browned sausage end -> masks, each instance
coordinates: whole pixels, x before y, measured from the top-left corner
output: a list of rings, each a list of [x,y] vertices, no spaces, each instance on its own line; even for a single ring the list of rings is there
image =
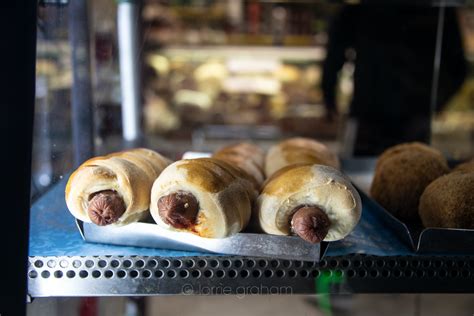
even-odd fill
[[[312,243],[319,243],[326,237],[331,223],[326,213],[319,208],[315,206],[303,206],[298,208],[293,215],[291,221],[291,225],[293,232],[305,240]]]
[[[161,197],[158,201],[158,207],[159,215],[166,224],[178,229],[184,229],[189,228],[195,225],[197,216],[199,209],[199,203],[193,194],[183,191],[178,191]]]
[[[96,193],[90,197],[88,208],[88,215],[92,222],[100,226],[108,225],[116,222],[122,215],[125,211],[126,207],[122,197],[115,191],[110,190],[100,191],[101,192]]]

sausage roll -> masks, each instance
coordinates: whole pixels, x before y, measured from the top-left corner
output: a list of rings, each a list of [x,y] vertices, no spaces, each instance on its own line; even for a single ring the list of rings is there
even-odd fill
[[[171,161],[152,150],[139,148],[93,158],[86,161],[70,176],[66,188],[65,195],[67,206],[73,216],[85,222],[91,222],[101,226],[110,224],[123,225],[141,220],[149,214],[150,194],[152,184],[161,172]]]
[[[269,177],[278,170],[284,167],[300,163],[311,164],[319,164],[328,166],[339,169],[340,165],[339,161],[336,155],[330,151],[328,147],[317,141],[307,138],[300,138],[298,137],[285,140],[271,147],[267,153],[265,163],[265,175]]]
[[[169,230],[189,232],[208,238],[223,238],[239,232],[248,224],[251,213],[251,205],[257,193],[253,185],[244,172],[223,161],[211,158],[200,158],[198,159],[180,160],[167,167],[155,181],[152,188],[150,210],[154,219],[159,226]]]
[[[361,201],[360,196],[347,177],[337,170],[331,167],[320,165],[299,164],[281,169],[267,180],[261,193],[257,200],[258,216],[260,226],[266,233],[278,235],[289,235],[293,233],[312,243],[317,243],[321,241],[335,241],[343,238],[354,229],[361,216]]]
[[[221,160],[240,168],[250,176],[255,184],[258,191],[264,180],[263,166],[264,164],[264,151],[258,146],[248,143],[238,143],[238,144],[227,146],[214,153],[213,158]]]

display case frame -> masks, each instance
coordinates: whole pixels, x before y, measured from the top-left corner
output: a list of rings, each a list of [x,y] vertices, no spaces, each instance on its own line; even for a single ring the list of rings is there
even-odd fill
[[[37,5],[35,1],[9,1],[0,3],[0,35],[3,45],[0,51],[0,66],[2,70],[0,74],[1,97],[0,102],[0,126],[2,137],[2,148],[1,162],[5,169],[1,174],[5,181],[0,192],[4,214],[4,220],[0,221],[0,234],[2,257],[0,265],[1,271],[5,271],[0,287],[0,315],[21,315],[26,313],[25,306],[27,295],[27,281],[26,276],[27,270],[31,172],[31,161],[35,90],[35,77]]]
[[[28,257],[28,245],[29,199],[31,172],[30,168],[34,109],[35,54],[36,32],[36,3],[32,1],[14,1],[0,4],[0,35],[4,43],[8,43],[8,49],[0,49],[0,60],[2,71],[0,78],[4,93],[1,100],[3,142],[5,151],[1,160],[6,172],[2,174],[7,185],[1,191],[5,219],[1,221],[2,259],[1,271],[6,271],[1,286],[2,299],[0,313],[23,314],[27,293],[32,297],[87,296],[139,296],[173,294],[227,294],[218,292],[205,293],[216,284],[224,291],[238,295],[242,287],[247,287],[251,294],[273,294],[262,291],[262,287],[292,287],[292,294],[353,293],[464,293],[474,292],[474,256],[430,256],[422,255],[410,256],[380,257],[355,254],[341,257],[329,257],[318,263],[297,261],[227,256],[209,257],[181,257],[103,256],[64,257],[51,256]],[[460,1],[442,2],[457,5]],[[191,285],[192,292],[186,289],[185,285]]]

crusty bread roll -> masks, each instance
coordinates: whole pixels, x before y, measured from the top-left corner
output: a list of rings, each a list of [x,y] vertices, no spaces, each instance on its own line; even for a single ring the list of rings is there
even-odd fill
[[[265,163],[265,175],[269,177],[278,170],[284,167],[300,163],[313,164],[319,164],[329,166],[338,169],[340,168],[340,164],[336,155],[329,150],[327,146],[317,141],[307,138],[300,138],[298,137],[285,140],[270,148],[267,153]]]
[[[226,162],[240,168],[250,176],[255,184],[258,191],[264,180],[263,166],[264,164],[264,151],[259,147],[253,144],[243,142],[222,148],[214,153],[212,157]]]
[[[418,207],[420,196],[428,185],[437,178],[450,171],[446,160],[441,153],[437,150],[421,143],[407,143],[394,146],[388,149],[382,154],[378,160],[370,190],[371,196],[381,205],[399,219],[404,222],[413,225],[420,225],[420,220],[418,213]]]
[[[342,239],[354,229],[361,216],[361,203],[360,196],[347,177],[337,170],[331,167],[320,165],[298,164],[280,170],[267,180],[261,193],[257,200],[258,217],[261,228],[269,234],[282,235],[289,235],[293,232],[309,242],[332,241]]]
[[[161,172],[171,161],[152,150],[139,148],[93,158],[86,161],[70,176],[66,188],[65,195],[67,206],[73,216],[85,222],[92,222],[98,225],[123,225],[137,221],[147,216],[150,200],[150,193],[153,182]]]
[[[469,229],[474,229],[474,172],[469,172],[457,171],[441,177],[430,183],[426,188],[421,196],[418,210],[422,223],[424,227],[458,228]]]
[[[223,238],[239,232],[247,226],[251,215],[251,202],[256,198],[257,192],[245,173],[239,169],[232,166],[223,161],[212,158],[200,158],[198,159],[180,160],[167,167],[155,181],[152,188],[150,210],[153,217],[157,224],[164,229],[189,232],[208,238]]]

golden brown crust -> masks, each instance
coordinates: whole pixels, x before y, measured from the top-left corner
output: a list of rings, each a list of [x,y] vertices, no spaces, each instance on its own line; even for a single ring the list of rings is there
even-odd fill
[[[247,152],[242,153],[237,150],[227,150],[223,151],[219,151],[215,153],[212,157],[218,159],[237,163],[244,171],[251,174],[252,169],[247,170],[247,165],[243,162],[249,163],[252,167],[256,169],[261,173],[263,173],[263,166],[256,163],[252,156],[249,156]]]
[[[336,155],[331,152],[328,147],[321,143],[311,139],[305,138],[292,138],[280,143],[281,148],[289,163],[294,164],[299,163],[303,163],[320,164],[325,165],[336,168],[339,168],[339,163]]]
[[[76,169],[70,176],[66,185],[65,191],[65,195],[66,199],[68,199],[72,184],[73,184],[75,179],[78,174],[84,167],[93,165],[96,161],[100,161],[106,159],[106,157],[104,156],[97,156],[99,157],[94,157],[87,160]],[[106,177],[112,178],[115,176],[109,172],[106,172],[106,170],[103,170],[103,176]]]
[[[431,183],[424,191],[420,199],[419,212],[422,222],[425,227],[458,228],[474,229],[474,173],[470,172],[469,173],[455,172],[441,177]]]
[[[132,221],[139,220],[148,208],[149,204],[149,193],[154,180],[165,166],[169,163],[169,160],[156,153],[146,149],[133,149],[125,151],[113,153],[108,155],[91,158],[85,162],[72,173],[66,186],[65,195],[67,204],[69,209],[74,216],[84,221],[91,221],[90,217],[87,211],[90,199],[90,197],[98,192],[109,191],[117,192],[117,198],[123,199],[126,210],[117,221],[117,225],[122,225]]]
[[[282,174],[286,172],[291,169],[304,166],[309,166],[312,164],[304,163],[298,163],[300,164],[295,164],[284,167],[280,169],[271,175],[271,176],[266,179],[262,186],[262,188],[266,187],[267,184],[274,179],[278,177]]]
[[[154,168],[157,175],[159,175],[164,168],[170,164],[171,164],[171,160],[165,157],[150,149],[144,148],[137,148],[130,150],[131,152],[138,153],[146,158],[146,159],[152,163],[153,168]]]
[[[337,156],[325,145],[312,139],[299,137],[285,140],[270,148],[270,149],[267,153],[265,163],[265,173],[267,177],[271,177],[271,175],[280,169],[290,165],[299,164],[318,164],[332,167],[338,169],[341,167]]]
[[[306,164],[300,164],[298,165],[288,166],[281,169],[277,172],[266,182],[264,188],[263,186],[262,194],[265,194],[275,196],[285,196],[289,192],[295,192],[301,188],[310,180],[312,176],[309,170],[310,165]]]
[[[239,168],[247,174],[247,178],[251,180],[256,190],[259,190],[264,178],[263,167],[264,153],[258,146],[247,143],[239,143],[229,146],[227,146],[215,152],[212,157],[214,158],[228,163]]]
[[[211,158],[202,158],[196,159],[183,160],[183,163],[176,168],[186,170],[187,174],[187,181],[188,181],[197,187],[208,192],[215,193],[223,190],[233,182],[235,178],[239,177],[244,179],[248,176],[240,170],[223,161]]]
[[[238,143],[223,147],[214,154],[220,154],[233,153],[238,155],[247,157],[252,160],[255,165],[263,169],[264,159],[264,152],[261,148],[256,145],[250,143],[242,142],[243,143]]]
[[[299,236],[309,241],[315,241],[317,236],[305,234],[310,226],[312,231],[320,237],[325,234],[324,241],[334,241],[343,238],[353,230],[360,218],[361,212],[361,199],[347,177],[337,170],[331,167],[315,164],[301,164],[297,166],[288,166],[279,170],[266,183],[257,200],[258,216],[258,221],[263,231],[271,234],[282,235],[289,235],[291,232],[290,221],[296,210],[306,207],[310,214],[302,214],[300,231],[304,236]],[[329,220],[324,222],[330,225],[327,232],[319,231],[317,222],[321,219],[316,213],[314,208],[323,211]]]
[[[415,225],[419,223],[418,208],[419,199],[424,190],[431,182],[449,171],[447,163],[445,159],[435,151],[427,150],[424,146],[420,147],[417,145],[408,144],[403,146],[398,146],[387,155],[383,157],[383,162],[379,164],[375,171],[374,178],[371,186],[370,193],[373,198],[396,217],[405,222]],[[417,148],[419,149],[409,150],[411,148]]]
[[[308,148],[303,148],[290,146],[286,146],[283,150],[285,158],[289,164],[293,165],[294,164],[302,163],[311,164],[319,164],[326,165],[325,160],[318,156],[319,155]]]

